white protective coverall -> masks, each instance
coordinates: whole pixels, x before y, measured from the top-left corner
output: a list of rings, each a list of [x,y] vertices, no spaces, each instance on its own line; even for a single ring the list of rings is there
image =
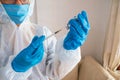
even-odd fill
[[[0,6],[0,80],[50,80],[56,80],[60,79],[60,80],[74,68],[79,62],[81,58],[80,53],[80,48],[79,48],[75,50],[65,50],[63,47],[63,42],[64,38],[59,39],[58,42],[54,36],[44,41],[44,47],[45,51],[43,59],[39,64],[27,71],[23,73],[24,72],[16,72],[12,69],[11,64],[12,61],[15,56],[22,50],[28,46],[31,42],[34,36],[36,35],[38,36],[45,35],[46,37],[52,34],[48,28],[43,26],[42,28],[41,26],[31,23],[29,19],[33,12],[34,0],[30,0],[30,3],[29,12],[23,23],[18,27],[17,26],[9,17],[1,3]]]

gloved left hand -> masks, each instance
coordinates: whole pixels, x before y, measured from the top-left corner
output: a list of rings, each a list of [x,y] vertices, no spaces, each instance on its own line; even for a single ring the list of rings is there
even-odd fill
[[[90,26],[87,18],[87,13],[84,11],[82,11],[82,12],[78,14],[77,18],[73,19],[70,20],[68,24],[70,25],[70,30],[67,35],[65,39],[64,40],[63,47],[68,50],[74,50],[80,46],[82,46],[86,39],[89,31],[90,30]]]
[[[26,48],[21,51],[13,60],[11,64],[13,69],[17,72],[25,72],[26,71],[35,65],[41,62],[44,54],[44,51],[43,42],[45,38],[45,36],[43,36],[39,37],[35,36],[32,41],[30,45]]]

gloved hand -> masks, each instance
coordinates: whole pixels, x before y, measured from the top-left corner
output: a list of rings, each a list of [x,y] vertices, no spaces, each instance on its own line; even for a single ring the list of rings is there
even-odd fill
[[[13,69],[17,72],[24,72],[31,68],[33,66],[41,62],[44,54],[44,51],[43,42],[45,38],[45,36],[43,36],[39,37],[35,36],[32,41],[30,45],[26,48],[21,51],[13,60],[11,64]]]
[[[65,39],[64,40],[63,47],[68,50],[74,50],[78,48],[80,46],[82,46],[86,39],[89,31],[90,30],[90,26],[87,18],[87,13],[85,11],[81,11],[83,12],[79,13],[76,19],[71,19],[68,23],[69,27],[70,25],[70,30],[67,35]]]

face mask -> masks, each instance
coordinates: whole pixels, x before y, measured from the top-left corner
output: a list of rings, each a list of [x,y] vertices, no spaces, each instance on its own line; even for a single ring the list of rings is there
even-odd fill
[[[17,24],[21,24],[24,20],[28,13],[29,5],[29,4],[22,5],[12,4],[3,4],[3,6],[5,9],[8,15],[11,19],[13,21]]]

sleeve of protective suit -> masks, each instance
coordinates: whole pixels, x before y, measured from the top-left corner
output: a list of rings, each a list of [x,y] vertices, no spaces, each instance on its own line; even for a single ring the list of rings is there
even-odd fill
[[[22,72],[20,73],[14,71],[11,66],[11,61],[12,61],[14,57],[12,56],[10,56],[7,64],[6,65],[6,66],[0,68],[0,76],[1,80],[26,80],[31,73],[32,73],[31,69],[23,73]]]
[[[55,43],[56,38],[55,37],[51,37],[53,38],[49,39],[49,43],[50,42],[48,46],[49,50],[48,48],[48,54],[49,54],[47,58],[47,64],[46,73],[48,77],[52,80],[60,80],[66,76],[79,62],[81,58],[80,53],[81,55],[80,50],[80,48],[78,48],[75,50],[67,50],[63,48],[63,42],[65,37],[64,37],[59,40],[58,40],[56,44]],[[47,31],[51,33],[48,29]]]

